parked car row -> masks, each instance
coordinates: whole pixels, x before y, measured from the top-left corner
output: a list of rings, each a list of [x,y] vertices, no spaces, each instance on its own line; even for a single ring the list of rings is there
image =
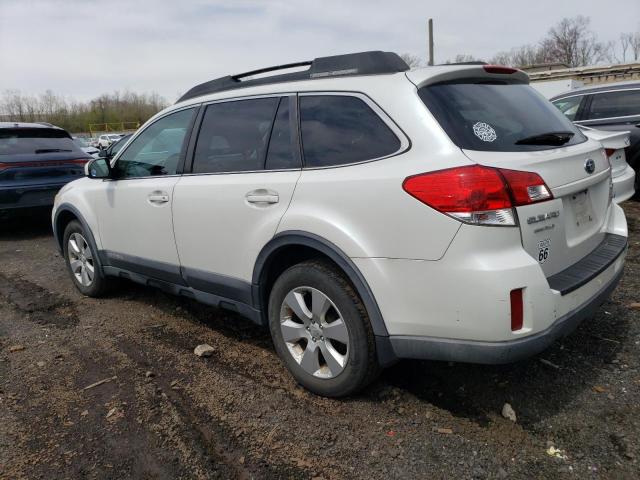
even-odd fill
[[[382,51],[322,58],[306,63],[308,70],[285,74],[286,65],[209,81],[190,90],[177,103],[152,118],[117,151],[86,163],[86,177],[65,186],[56,197],[52,215],[54,233],[74,285],[85,295],[100,296],[117,276],[240,313],[270,329],[275,349],[295,379],[311,391],[328,396],[345,396],[367,385],[381,368],[405,357],[479,363],[508,363],[537,353],[590,317],[607,298],[621,277],[627,244],[625,212],[613,201],[612,171],[619,167],[619,141],[606,137],[613,152],[609,154],[594,132],[582,130],[529,87],[527,75],[516,69],[490,65],[450,65],[411,70],[397,55]]]

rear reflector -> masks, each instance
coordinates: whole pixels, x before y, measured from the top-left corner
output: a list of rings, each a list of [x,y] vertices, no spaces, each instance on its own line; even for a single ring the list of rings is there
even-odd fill
[[[540,176],[532,172],[525,172],[474,165],[448,169],[426,173],[406,178],[403,184],[403,189],[418,200],[441,212],[467,223],[482,225],[495,225],[510,226],[515,225],[515,216],[513,207],[534,203],[552,198],[552,194]]]
[[[511,321],[511,330],[515,331],[519,330],[523,328],[523,289],[515,289],[510,292]]]
[[[483,66],[484,70],[488,73],[501,74],[512,74],[518,72],[518,69],[500,65],[485,65]]]

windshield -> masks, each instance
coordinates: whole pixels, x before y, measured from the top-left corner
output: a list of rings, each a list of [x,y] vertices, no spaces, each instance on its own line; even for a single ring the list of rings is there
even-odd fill
[[[49,153],[63,151],[78,151],[72,140],[64,130],[43,128],[20,128],[10,129],[0,129],[0,155],[8,155],[42,153]]]
[[[462,149],[485,151],[503,151],[510,152],[542,150],[577,144],[586,141],[586,137],[556,108],[547,100],[526,84],[512,84],[504,82],[478,80],[466,82],[457,82],[437,84],[419,89],[419,96],[435,117],[454,143]],[[558,136],[549,134],[560,134],[566,141],[558,142]]]
[[[122,147],[126,142],[130,135],[126,135],[128,136],[124,136],[115,143],[111,148],[111,152],[110,152],[112,156],[116,154]]]

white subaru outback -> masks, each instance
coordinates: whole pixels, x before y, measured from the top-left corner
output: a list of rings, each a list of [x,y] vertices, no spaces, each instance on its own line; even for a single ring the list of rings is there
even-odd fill
[[[217,79],[194,87],[172,106],[150,119],[112,159],[95,159],[87,164],[86,177],[66,185],[55,199],[53,229],[75,286],[85,295],[99,296],[115,276],[125,278],[236,312],[270,328],[276,351],[299,383],[320,395],[341,396],[357,391],[371,381],[379,370],[403,357],[492,364],[511,362],[536,354],[594,314],[620,280],[627,246],[627,226],[623,210],[612,201],[611,167],[601,144],[586,138],[568,119],[529,86],[526,74],[515,69],[489,65],[451,65],[412,70],[394,53],[369,52],[324,58]]]

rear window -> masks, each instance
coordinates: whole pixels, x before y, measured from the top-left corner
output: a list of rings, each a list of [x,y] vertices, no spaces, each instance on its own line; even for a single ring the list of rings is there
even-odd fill
[[[306,95],[300,97],[300,120],[305,166],[310,167],[335,166],[365,161],[385,157],[398,151],[401,145],[399,140],[379,116],[362,100],[353,96],[333,95]]]
[[[41,128],[20,128],[18,129],[0,129],[0,155],[9,155],[43,153],[50,153],[63,151],[74,152],[78,152],[79,150],[72,140],[64,130]]]
[[[558,147],[551,145],[528,145],[515,143],[521,140],[554,132],[573,132],[573,137],[562,146],[572,145],[586,141],[586,137],[556,108],[547,100],[532,89],[529,85],[490,81],[461,82],[436,84],[419,89],[419,96],[435,117],[454,143],[462,149],[485,151],[500,151],[511,152],[544,150]]]

